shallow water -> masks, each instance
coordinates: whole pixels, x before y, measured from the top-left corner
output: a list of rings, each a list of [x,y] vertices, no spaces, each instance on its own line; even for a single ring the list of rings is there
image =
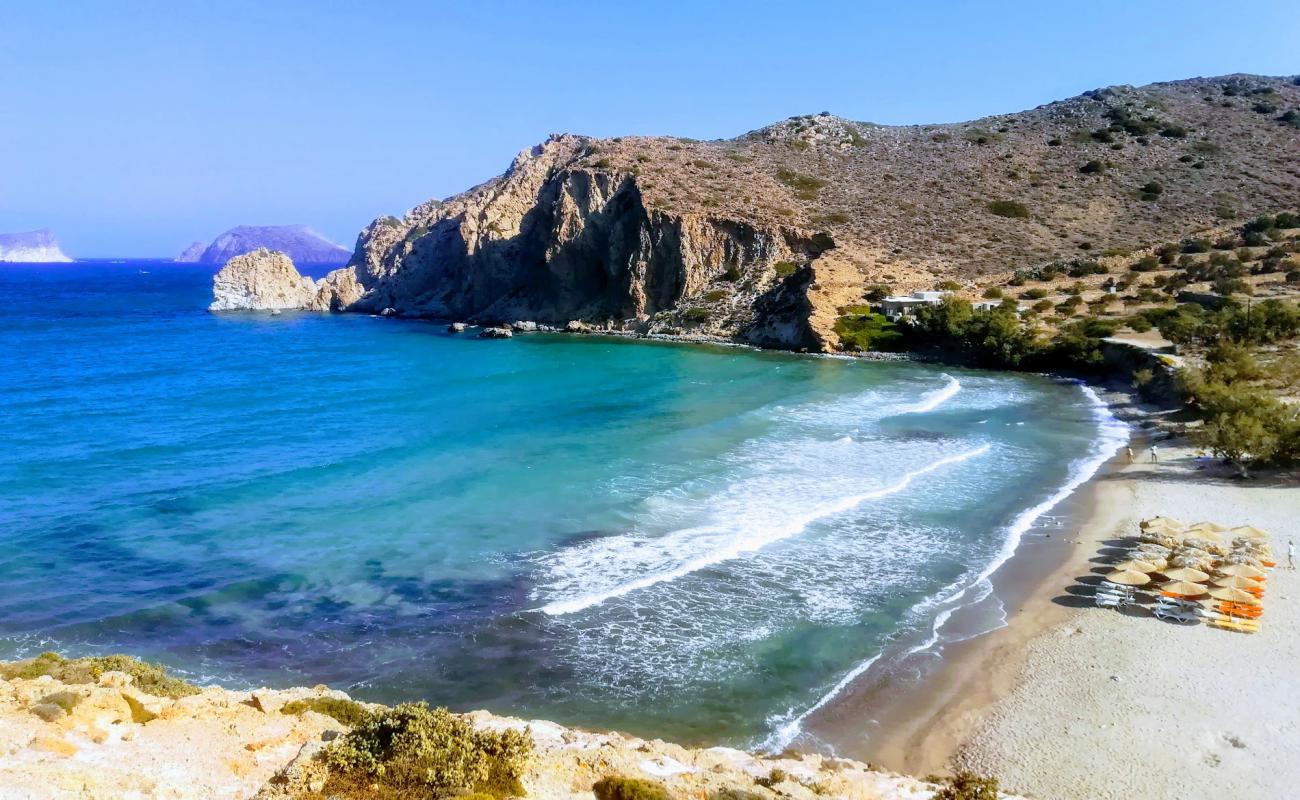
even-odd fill
[[[230,685],[329,683],[371,700],[426,698],[458,708],[479,707],[686,740],[746,744],[783,737],[836,683],[888,645],[929,637],[936,615],[979,594],[978,580],[1032,520],[1028,511],[1089,470],[1104,420],[1082,388],[1041,378],[704,347],[539,335],[492,341],[445,334],[439,325],[355,316],[207,314],[210,267],[135,262],[0,268],[0,657],[56,647],[77,652],[127,650]]]

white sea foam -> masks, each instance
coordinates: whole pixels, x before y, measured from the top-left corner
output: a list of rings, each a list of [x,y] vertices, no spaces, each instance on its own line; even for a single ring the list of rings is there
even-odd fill
[[[1096,473],[1129,440],[1129,426],[1115,417],[1091,387],[1080,384],[1080,388],[1090,403],[1092,413],[1098,427],[1098,434],[1088,454],[1073,464],[1067,481],[1051,496],[1018,514],[1007,527],[1002,547],[996,556],[971,580],[962,580],[917,606],[942,607],[932,622],[930,634],[925,640],[903,652],[901,658],[932,648],[940,642],[942,629],[957,609],[986,599],[992,591],[991,575],[1014,555],[1023,536],[1037,520],[1069,496]],[[801,734],[806,720],[838,697],[882,657],[883,651],[859,663],[807,709],[782,721],[773,720],[774,729],[759,747],[766,752],[775,753],[785,749]],[[983,595],[971,599],[971,590],[983,591]]]
[[[959,380],[945,373],[943,377],[947,378],[947,383],[941,388],[928,393],[917,403],[904,409],[901,414],[912,414],[929,413],[956,395],[963,388]]]
[[[621,596],[662,583],[669,582],[719,563],[735,559],[801,533],[815,522],[846,512],[866,502],[883,498],[903,491],[917,478],[952,464],[959,463],[988,452],[991,445],[985,444],[973,449],[944,457],[905,474],[893,484],[866,492],[845,495],[769,525],[727,538],[717,547],[686,560],[669,569],[656,572],[597,591],[571,598],[552,601],[535,610],[551,615],[572,614]],[[675,532],[654,542],[655,546],[672,550],[702,536],[723,532],[716,526],[699,526]]]

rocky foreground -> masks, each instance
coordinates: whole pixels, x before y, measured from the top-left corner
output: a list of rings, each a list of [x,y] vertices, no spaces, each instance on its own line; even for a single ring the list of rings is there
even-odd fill
[[[6,665],[0,683],[0,798],[252,798],[280,800],[323,797],[329,772],[318,754],[349,729],[336,718],[305,707],[383,709],[349,702],[346,694],[322,686],[284,690],[233,691],[217,687],[196,688],[169,678],[163,682],[117,670],[102,671],[68,683],[32,668],[33,661]],[[534,747],[520,780],[528,798],[590,800],[594,783],[611,775],[645,779],[660,785],[670,797],[718,800],[760,800],[777,797],[924,800],[933,796],[937,786],[908,777],[874,771],[861,763],[812,755],[766,758],[727,748],[693,749],[611,733],[588,733],[541,721],[528,721],[475,712],[465,718],[480,730],[527,730]],[[59,668],[78,663],[58,660]]]

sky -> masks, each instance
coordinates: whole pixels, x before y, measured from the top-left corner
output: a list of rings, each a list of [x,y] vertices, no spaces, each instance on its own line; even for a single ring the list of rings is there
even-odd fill
[[[0,4],[0,233],[50,227],[73,257],[168,256],[237,224],[307,224],[348,247],[369,220],[466,189],[503,171],[516,153],[558,131],[591,135],[664,134],[726,139],[792,115],[824,111],[883,124],[951,122],[1021,110],[1102,86],[1241,72],[1277,75],[1300,74],[1300,1],[1260,2],[922,2],[602,2],[274,2],[105,2],[2,0]]]

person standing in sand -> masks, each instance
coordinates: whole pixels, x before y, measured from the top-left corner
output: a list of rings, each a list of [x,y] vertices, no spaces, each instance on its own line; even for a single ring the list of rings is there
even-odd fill
[[[1155,443],[1152,443],[1149,448],[1150,460],[1151,463],[1158,463],[1158,458],[1157,447]]]
[[[1132,447],[1128,446],[1126,449],[1127,459],[1129,464],[1134,463],[1134,453]]]
[[[1288,568],[1292,571],[1296,570],[1294,558],[1295,552],[1294,541],[1289,539],[1287,552],[1288,562]]]

